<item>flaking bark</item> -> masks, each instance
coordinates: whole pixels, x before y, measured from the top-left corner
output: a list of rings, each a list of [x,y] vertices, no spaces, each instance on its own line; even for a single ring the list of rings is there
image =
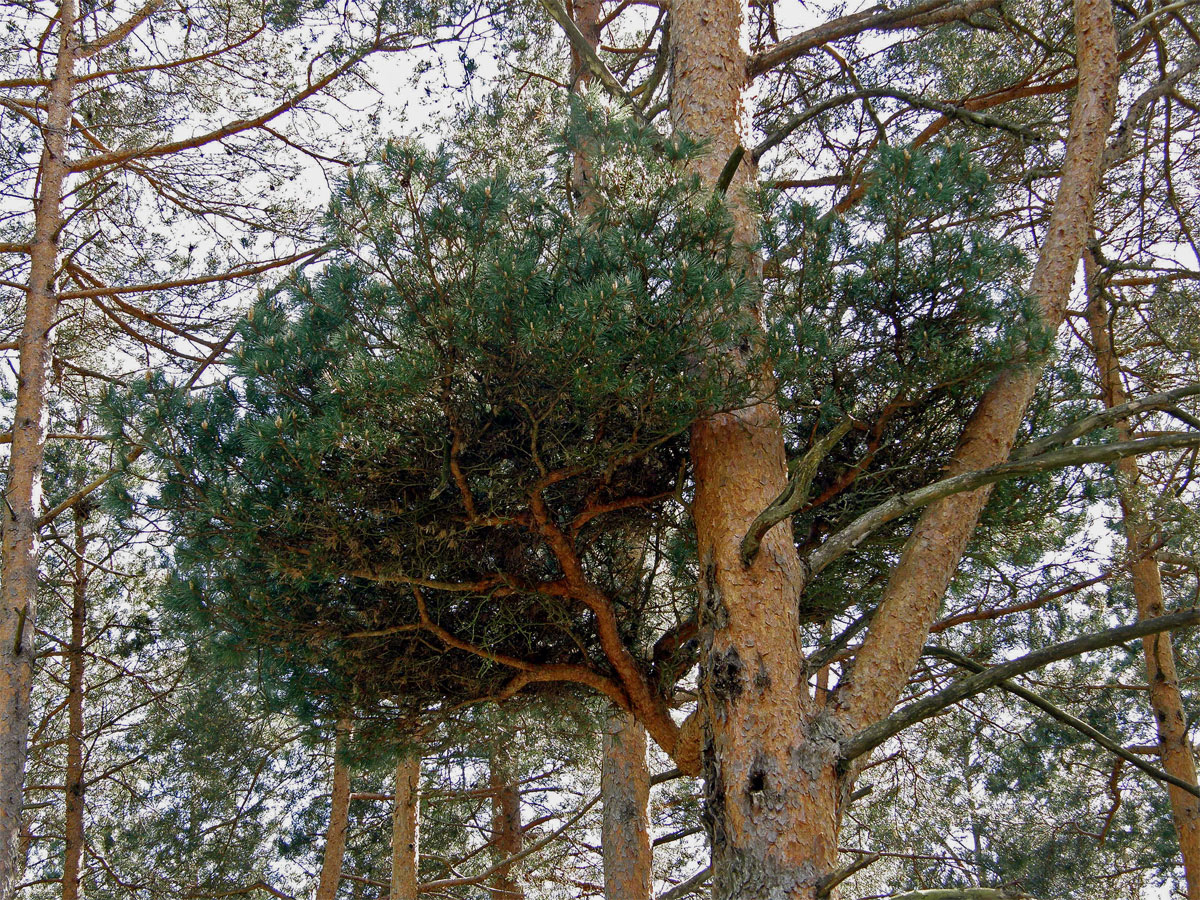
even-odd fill
[[[837,782],[832,742],[823,735],[824,719],[810,721],[811,704],[804,681],[797,601],[803,574],[787,522],[767,532],[752,563],[743,566],[739,544],[758,515],[778,497],[786,484],[786,460],[779,414],[772,402],[761,402],[698,422],[690,437],[696,489],[692,509],[696,530],[700,571],[701,678],[706,816],[712,847],[714,898],[812,898],[818,878],[837,864]],[[747,124],[745,6],[736,0],[678,0],[671,8],[671,115],[674,128],[704,142],[707,150],[696,166],[702,178],[714,185],[735,148],[744,144]],[[756,175],[748,160],[740,166],[727,192],[738,241],[749,247],[756,239],[756,221],[744,195]],[[750,365],[743,348],[729,347],[726,362],[731,368]],[[772,396],[770,377],[763,372],[756,396]],[[757,277],[759,262],[748,254],[746,264],[750,277]]]

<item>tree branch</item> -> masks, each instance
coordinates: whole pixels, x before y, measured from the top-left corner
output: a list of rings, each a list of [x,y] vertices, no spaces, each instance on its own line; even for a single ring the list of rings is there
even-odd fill
[[[420,893],[430,893],[452,887],[471,885],[481,883],[506,867],[540,850],[571,828],[601,799],[598,792],[557,829],[519,853],[507,857],[477,875],[437,880],[420,884],[418,888]]]
[[[299,104],[322,91],[333,82],[356,66],[379,46],[372,46],[353,55],[350,59],[334,68],[324,76],[274,107],[251,119],[239,119],[208,132],[181,140],[147,147],[118,150],[80,159],[69,165],[69,170],[74,173],[84,172],[115,165],[119,165],[135,159],[156,158],[200,147],[264,125],[287,112],[296,108]]]
[[[1032,896],[1020,892],[1016,892],[1003,888],[992,888],[973,887],[963,888],[921,890],[885,897],[880,900],[1035,900]]]
[[[905,729],[963,700],[999,685],[1004,681],[1054,662],[1132,641],[1152,634],[1194,626],[1200,623],[1200,608],[1176,612],[1129,625],[1110,629],[1050,646],[959,680],[941,691],[910,704],[897,712],[867,727],[842,743],[840,764],[844,767],[855,759],[868,753]]]
[[[1180,399],[1200,395],[1200,383],[1178,387],[1172,390],[1151,395],[1106,409],[1100,412],[1073,422],[1056,432],[1016,449],[1010,458],[1018,460],[1030,458],[1060,445],[1068,443],[1090,432],[1143,412],[1170,408]]]
[[[810,579],[843,555],[857,546],[878,528],[911,511],[952,495],[967,492],[1005,479],[1089,464],[1112,462],[1122,458],[1168,449],[1182,449],[1200,446],[1200,432],[1186,432],[1092,446],[1073,446],[951,477],[893,497],[868,511],[824,542],[806,560]]]
[[[711,864],[691,877],[658,896],[655,900],[678,900],[699,889],[711,874]]]
[[[1011,123],[989,115],[973,111],[964,106],[926,98],[895,88],[866,88],[836,96],[807,107],[773,131],[756,146],[751,153],[752,160],[758,161],[768,151],[780,143],[805,123],[833,108],[861,100],[876,98],[889,98],[899,100],[913,107],[935,111],[946,117],[981,126],[1003,130],[1030,141],[1039,142],[1045,140],[1045,136],[1027,127]]]
[[[1074,716],[1037,694],[1006,679],[999,683],[998,687],[1019,697],[1064,724],[1082,733],[1099,745],[1157,780],[1173,785],[1195,796],[1200,797],[1200,790],[1197,786],[1170,774],[1146,761],[1086,722]],[[987,667],[958,653],[940,647],[930,646],[925,648],[925,654],[939,657],[975,673],[987,672]]]
[[[815,897],[819,900],[829,896],[835,888],[852,875],[882,858],[882,853],[871,853],[861,857],[821,878],[816,885]]]
[[[102,36],[93,41],[82,44],[78,49],[79,57],[88,57],[121,41],[147,19],[163,5],[163,0],[150,0],[125,21]]]
[[[808,501],[812,482],[822,460],[851,428],[852,421],[847,415],[832,429],[824,435],[797,461],[790,466],[790,478],[784,489],[769,507],[757,516],[741,542],[741,559],[744,566],[749,567],[760,549],[762,539],[773,526],[789,518],[803,507]]]
[[[748,76],[752,78],[791,60],[815,47],[869,30],[888,31],[939,24],[963,18],[999,4],[999,0],[969,0],[954,4],[947,0],[920,0],[912,5],[895,9],[887,9],[876,6],[864,11],[840,17],[786,39],[751,57],[747,65]]]
[[[573,47],[588,68],[608,92],[628,105],[639,122],[644,125],[648,125],[649,121],[640,107],[636,104],[617,79],[600,58],[590,43],[558,0],[540,0],[542,6],[562,29]]]

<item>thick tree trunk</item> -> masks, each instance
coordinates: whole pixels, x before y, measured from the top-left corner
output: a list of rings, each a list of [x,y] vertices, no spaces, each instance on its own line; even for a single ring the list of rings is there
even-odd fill
[[[521,852],[523,844],[519,781],[506,747],[497,745],[491,754],[489,775],[492,807],[492,847],[498,866],[493,879],[491,893],[492,900],[523,900],[525,896],[516,865],[503,862]]]
[[[351,720],[347,718],[338,722],[334,754],[330,817],[326,837],[321,871],[315,900],[334,900],[340,883],[349,817],[350,793],[350,772],[344,757],[352,726]]]
[[[785,485],[785,450],[777,407],[766,401],[704,420],[693,427],[691,449],[696,487],[692,509],[698,541],[702,642],[701,674],[706,815],[711,838],[714,898],[812,898],[817,880],[837,862],[837,797],[834,742],[810,735],[813,707],[805,681],[796,599],[804,583],[789,524],[771,530],[749,568],[740,561],[740,541],[757,515],[773,501]],[[739,0],[677,0],[671,7],[671,114],[675,128],[706,142],[707,152],[697,167],[702,177],[714,183],[737,145],[744,143],[746,70],[745,7]],[[728,191],[738,240],[750,246],[756,238],[756,222],[743,194],[754,174],[746,163]],[[745,366],[736,347],[729,349],[728,365]],[[769,377],[764,375],[757,394],[771,396]]]
[[[955,495],[930,505],[921,516],[890,579],[868,633],[838,696],[847,726],[854,731],[887,715],[898,699],[919,656],[930,627],[990,493],[990,487]],[[1044,328],[1054,333],[1064,319],[1071,288],[1091,222],[1103,168],[1107,134],[1113,118],[1119,73],[1111,0],[1076,0],[1075,11],[1079,89],[1073,109],[1059,188],[1031,284]],[[951,475],[995,465],[1006,460],[1041,374],[1041,365],[1024,364],[1007,369],[990,386],[963,432],[947,473]]]
[[[420,775],[421,758],[417,752],[406,752],[397,763],[395,775],[392,833],[392,868],[390,900],[417,900],[419,875],[419,831]]]
[[[58,17],[58,54],[45,103],[43,138],[24,320],[19,343],[20,361],[4,510],[0,514],[2,529],[0,600],[0,900],[12,898],[23,865],[18,853],[37,604],[39,540],[37,523],[42,499],[42,469],[48,417],[47,394],[52,332],[57,310],[56,281],[63,210],[64,183],[67,176],[67,136],[71,121],[76,51],[74,0],[61,0]]]
[[[957,496],[929,507],[915,528],[836,707],[818,713],[804,683],[795,598],[803,588],[803,577],[787,523],[770,531],[751,567],[741,565],[738,546],[752,519],[778,495],[784,483],[785,458],[778,414],[769,402],[700,422],[691,434],[696,490],[693,506],[701,573],[702,693],[707,813],[712,839],[714,897],[812,898],[819,880],[835,868],[841,782],[835,771],[839,737],[887,714],[901,693],[987,496],[986,490]],[[1077,0],[1076,13],[1080,82],[1059,192],[1032,285],[1046,327],[1055,329],[1061,321],[1094,205],[1116,93],[1117,63],[1111,6],[1108,0]],[[738,144],[744,124],[744,8],[735,0],[677,0],[672,6],[672,117],[675,127],[705,141],[708,151],[699,168],[713,182]],[[1021,366],[1004,373],[989,390],[965,431],[951,469],[962,472],[1005,460],[1040,374],[1035,367]],[[753,216],[738,194],[753,173],[744,164],[730,190],[738,237],[749,244],[755,235]],[[765,378],[759,395],[771,395]],[[741,364],[734,350],[728,364]]]
[[[1168,773],[1195,786],[1198,773],[1189,740],[1170,632],[1143,638],[1143,652],[1150,702],[1156,723],[1162,768]],[[1118,487],[1132,584],[1139,620],[1157,618],[1165,611],[1159,566],[1153,554],[1154,529],[1137,491],[1141,473],[1135,457],[1117,461]],[[1105,405],[1111,408],[1129,401],[1120,376],[1119,358],[1110,338],[1109,312],[1094,260],[1084,257],[1089,299],[1088,319]],[[1175,786],[1167,786],[1184,866],[1188,900],[1200,900],[1200,799]],[[1133,435],[1127,419],[1114,423],[1120,440],[1128,440]]]
[[[77,900],[82,895],[81,865],[84,842],[84,761],[83,757],[84,709],[84,647],[86,612],[87,567],[86,563],[87,537],[85,531],[86,513],[82,507],[76,507],[74,514],[75,552],[71,620],[71,636],[68,651],[68,719],[65,818],[65,846],[62,882],[62,900]]]
[[[601,793],[603,807],[602,838],[604,893],[606,900],[650,900],[653,882],[652,852],[649,819],[650,776],[647,755],[647,738],[645,729],[633,716],[614,708],[609,714],[603,738]]]

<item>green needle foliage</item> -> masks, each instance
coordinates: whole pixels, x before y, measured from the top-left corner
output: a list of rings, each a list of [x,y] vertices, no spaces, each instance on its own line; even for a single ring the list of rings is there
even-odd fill
[[[225,383],[189,393],[152,381],[135,396],[114,400],[114,418],[161,462],[165,479],[155,500],[179,537],[170,599],[231,648],[259,648],[283,700],[325,719],[350,706],[408,716],[510,693],[521,685],[613,675],[596,626],[596,596],[615,611],[623,640],[665,696],[691,666],[695,645],[673,638],[648,651],[664,632],[684,633],[693,614],[690,525],[677,514],[688,492],[686,432],[700,417],[756,401],[745,376],[769,361],[723,367],[729,347],[763,347],[778,375],[778,398],[798,449],[845,414],[856,426],[820,466],[813,487],[835,500],[799,519],[815,541],[857,510],[936,476],[969,409],[999,366],[1046,349],[1020,284],[1022,259],[987,231],[987,181],[959,147],[919,156],[884,150],[860,212],[835,224],[800,205],[785,209],[764,228],[767,283],[751,282],[723,203],[685,171],[695,148],[647,133],[625,118],[583,104],[573,112],[565,143],[545,146],[542,169],[462,179],[452,157],[394,143],[344,184],[329,213],[334,259],[321,273],[297,276],[258,303],[241,328]],[[842,610],[870,571],[871,547],[832,571],[802,600],[817,619]],[[567,190],[570,158],[582,148],[591,164],[585,215],[572,207]],[[769,341],[758,340],[744,310],[766,313]]]
[[[995,197],[986,172],[959,144],[919,152],[883,146],[861,201],[844,216],[823,215],[812,204],[783,203],[764,227],[767,260],[770,341],[781,384],[781,407],[796,456],[848,414],[853,426],[822,462],[813,481],[810,504],[794,521],[798,544],[811,547],[874,504],[938,478],[982,392],[1002,367],[1046,356],[1052,338],[1039,326],[1036,310],[1022,286],[1027,279],[1026,262],[1019,250],[996,234],[991,218]],[[884,574],[893,559],[895,536],[907,533],[907,523],[896,522],[809,589],[803,601],[807,613],[819,618],[861,593],[861,582]],[[1013,514],[1024,520],[1030,504],[1016,502]]]
[[[725,208],[684,169],[693,147],[654,140],[617,118],[603,131],[572,132],[597,158],[594,212],[583,218],[568,208],[561,186],[571,139],[542,171],[459,182],[452,159],[410,146],[388,145],[373,166],[347,180],[330,213],[337,260],[312,278],[299,275],[257,304],[241,328],[229,377],[222,384],[190,394],[153,381],[138,396],[115,401],[114,413],[163,464],[166,477],[157,499],[180,536],[171,598],[234,646],[265,647],[286,693],[315,712],[387,696],[415,705],[462,702],[501,691],[514,672],[503,658],[603,668],[590,621],[562,591],[563,569],[546,540],[548,526],[569,532],[590,579],[609,593],[623,592],[599,548],[611,530],[628,531],[653,499],[677,492],[688,427],[702,416],[746,401],[743,379],[715,364],[721,345],[746,341],[747,293]],[[625,596],[632,634],[643,609]],[[454,646],[436,631],[442,628],[479,652]]]

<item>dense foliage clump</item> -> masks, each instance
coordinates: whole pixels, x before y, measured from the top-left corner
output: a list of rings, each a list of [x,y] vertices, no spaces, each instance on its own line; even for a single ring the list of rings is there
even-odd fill
[[[818,468],[811,507],[797,520],[799,544],[813,547],[849,516],[891,494],[934,478],[957,437],[956,426],[1000,365],[1046,351],[1019,283],[1022,256],[987,231],[987,179],[957,146],[923,156],[884,150],[859,211],[842,220],[821,219],[806,205],[785,206],[764,226],[765,281],[746,276],[748,248],[735,246],[724,201],[684,172],[695,147],[671,143],[594,108],[578,108],[566,144],[547,149],[545,168],[462,179],[452,157],[393,143],[344,184],[329,213],[333,258],[317,275],[300,274],[257,303],[238,334],[232,373],[224,384],[191,394],[153,383],[135,426],[130,405],[116,412],[164,464],[165,480],[157,500],[185,540],[177,550],[173,600],[234,646],[263,648],[292,701],[327,712],[348,704],[451,704],[510,694],[524,685],[612,674],[613,646],[598,633],[597,603],[613,608],[622,637],[664,696],[691,665],[695,614],[686,432],[702,416],[763,400],[751,388],[766,365],[797,454],[841,418],[854,425]],[[800,600],[815,618],[867,599],[856,585],[893,551],[886,532]],[[571,154],[584,147],[589,160],[587,185],[564,191]],[[769,339],[757,337],[748,310],[765,315]],[[725,363],[733,347],[750,365]]]
[[[266,645],[311,698],[309,678],[340,695],[362,678],[361,693],[464,699],[500,690],[512,674],[503,657],[587,665],[593,640],[561,591],[561,565],[547,543],[548,529],[562,529],[580,549],[591,578],[616,591],[614,567],[588,554],[603,529],[628,529],[652,500],[679,491],[686,429],[701,416],[748,401],[742,377],[715,364],[720,345],[746,341],[740,311],[747,295],[725,209],[682,168],[690,148],[672,145],[649,153],[630,125],[620,139],[588,137],[599,163],[592,213],[577,217],[565,203],[555,168],[523,180],[503,171],[466,184],[457,179],[451,158],[390,144],[372,166],[347,180],[330,213],[336,258],[315,277],[300,274],[256,305],[238,335],[233,371],[224,384],[187,395],[156,382],[144,391],[155,403],[138,430],[167,468],[158,501],[188,537],[176,552],[175,598],[240,644]],[[470,646],[446,666],[442,627]],[[631,632],[637,630],[637,603],[629,599]]]

